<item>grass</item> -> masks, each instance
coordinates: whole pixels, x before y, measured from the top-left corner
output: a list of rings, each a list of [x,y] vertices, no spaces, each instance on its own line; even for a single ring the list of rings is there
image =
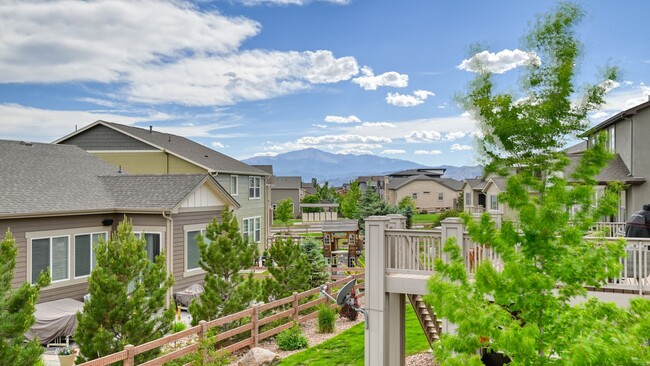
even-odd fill
[[[431,213],[427,214],[417,214],[413,215],[412,219],[414,223],[419,223],[432,222],[437,220],[439,216],[439,214]]]
[[[273,220],[272,226],[275,227],[285,227],[286,225],[278,220]],[[302,220],[300,219],[291,219],[288,221],[288,225],[290,226],[295,224],[296,223],[302,223]]]
[[[316,346],[290,356],[282,360],[279,365],[284,366],[303,365],[326,366],[364,366],[364,324],[360,323],[336,336]],[[429,350],[429,344],[410,304],[406,304],[405,347],[406,356],[422,352]]]

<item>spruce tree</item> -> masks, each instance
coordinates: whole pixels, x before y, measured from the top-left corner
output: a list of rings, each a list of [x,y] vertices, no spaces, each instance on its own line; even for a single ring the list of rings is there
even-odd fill
[[[258,286],[254,280],[252,272],[246,275],[240,271],[249,269],[257,255],[257,244],[243,238],[234,215],[228,210],[223,210],[221,223],[217,222],[216,218],[207,226],[205,237],[198,235],[197,240],[200,251],[199,265],[205,272],[204,292],[200,296],[200,301],[192,302],[189,308],[192,318],[192,324],[196,325],[201,320],[213,320],[246,309],[258,294]]]
[[[306,260],[308,267],[309,277],[309,283],[308,288],[315,288],[325,283],[329,277],[328,272],[324,269],[328,266],[323,254],[323,242],[314,238],[306,238],[301,241],[301,251],[306,256]]]
[[[264,279],[264,288],[265,300],[269,300],[280,299],[292,295],[293,292],[301,292],[311,288],[310,283],[311,276],[310,269],[307,259],[298,242],[294,242],[292,238],[277,239],[269,249],[269,253],[273,261],[273,265],[268,267],[268,271],[272,276]]]
[[[492,251],[500,257],[498,268],[488,259],[476,266],[473,280],[469,278],[460,248],[452,239],[444,247],[450,262],[436,261],[435,272],[429,283],[430,296],[426,298],[440,316],[457,325],[457,334],[444,334],[434,347],[435,358],[443,365],[482,365],[476,350],[482,347],[505,353],[516,365],[645,365],[650,363],[649,331],[650,327],[650,300],[635,298],[627,309],[591,297],[586,301],[576,301],[588,294],[584,286],[598,287],[619,275],[625,244],[624,240],[613,242],[604,239],[586,240],[584,236],[598,218],[611,213],[616,209],[621,183],[611,183],[602,199],[592,203],[596,175],[612,156],[606,149],[604,135],[582,155],[574,169],[566,170],[570,160],[560,147],[585,131],[588,114],[604,103],[604,95],[616,76],[616,70],[608,68],[601,82],[586,86],[583,100],[576,103],[577,94],[573,85],[580,46],[574,36],[574,28],[583,13],[576,5],[563,3],[555,11],[539,17],[527,39],[527,46],[540,57],[541,63],[530,64],[523,74],[521,92],[500,93],[496,90],[492,74],[483,69],[460,100],[479,120],[484,137],[480,142],[488,170],[508,177],[507,190],[498,198],[519,214],[519,228],[506,220],[499,229],[486,213],[478,223],[465,214],[464,220],[473,241]]]
[[[120,351],[128,344],[139,345],[160,338],[169,331],[174,315],[174,307],[165,308],[167,292],[173,285],[173,277],[166,272],[165,252],[161,253],[152,263],[148,258],[145,239],[136,237],[131,222],[125,217],[108,241],[101,239],[95,248],[96,264],[89,278],[89,287],[90,299],[84,305],[84,310],[77,315],[78,323],[74,338],[79,345],[81,353],[80,361],[91,360]],[[152,351],[135,357],[140,362],[153,358],[157,351]]]
[[[0,365],[34,365],[39,363],[43,350],[37,338],[28,342],[24,342],[24,335],[34,323],[34,317],[35,305],[38,299],[40,289],[46,286],[50,283],[49,271],[41,273],[36,283],[32,285],[26,282],[16,289],[11,289],[15,271],[17,252],[17,247],[11,232],[7,231],[4,239],[0,243]]]

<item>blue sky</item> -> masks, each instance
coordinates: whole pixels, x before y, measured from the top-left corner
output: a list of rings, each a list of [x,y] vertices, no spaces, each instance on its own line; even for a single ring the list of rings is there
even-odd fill
[[[426,165],[464,165],[476,163],[475,122],[455,105],[454,95],[465,90],[473,75],[470,61],[479,57],[498,73],[497,82],[508,90],[514,88],[521,66],[536,59],[523,46],[522,38],[535,15],[550,10],[556,2],[508,0],[483,1],[371,0],[203,0],[192,3],[176,1],[4,1],[0,5],[0,138],[50,142],[96,120],[102,119],[180,134],[239,159],[312,147],[335,153],[366,153],[414,161]],[[650,94],[650,45],[646,23],[650,5],[646,0],[615,1],[580,1],[587,15],[576,31],[585,46],[578,82],[594,81],[604,64],[618,65],[622,71],[621,81],[611,92],[604,110],[589,117],[594,122],[646,100]],[[483,52],[475,56],[469,50],[477,44]]]

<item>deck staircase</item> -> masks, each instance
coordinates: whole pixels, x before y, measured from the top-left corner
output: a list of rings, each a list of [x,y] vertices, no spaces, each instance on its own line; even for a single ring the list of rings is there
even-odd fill
[[[421,295],[408,294],[407,296],[414,309],[416,315],[423,329],[431,348],[433,348],[433,343],[439,340],[442,330],[442,321],[437,319],[436,315],[430,307],[424,301]]]

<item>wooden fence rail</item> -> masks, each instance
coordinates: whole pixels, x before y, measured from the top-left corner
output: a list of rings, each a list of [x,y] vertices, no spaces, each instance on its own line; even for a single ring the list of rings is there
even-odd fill
[[[330,302],[327,298],[323,297],[300,304],[301,300],[308,298],[319,293],[321,288],[316,288],[268,303],[260,305],[211,321],[201,320],[198,325],[184,330],[138,346],[126,345],[122,351],[83,363],[77,366],[104,366],[124,360],[124,366],[135,366],[135,356],[143,353],[172,343],[187,337],[196,336],[199,340],[204,338],[210,329],[240,320],[248,320],[245,324],[217,335],[215,341],[221,341],[250,331],[250,336],[236,343],[227,346],[222,349],[231,353],[247,347],[256,347],[263,340],[273,336],[291,327],[294,321],[301,323],[317,317],[318,312],[314,311],[303,314],[308,310],[312,309],[321,304]],[[199,350],[199,344],[195,342],[189,345],[140,364],[142,366],[158,366]],[[353,279],[363,280],[364,274],[360,268],[360,273],[343,277],[333,282],[328,283],[328,293],[334,288],[339,287]],[[288,319],[286,323],[260,333],[261,326],[284,319]],[[358,298],[364,296],[363,292],[359,294],[358,290],[364,288],[364,284],[360,283],[355,286]],[[274,313],[273,310],[287,305],[291,304],[290,308]],[[273,314],[264,316],[268,311]],[[342,276],[332,276],[333,279]]]

